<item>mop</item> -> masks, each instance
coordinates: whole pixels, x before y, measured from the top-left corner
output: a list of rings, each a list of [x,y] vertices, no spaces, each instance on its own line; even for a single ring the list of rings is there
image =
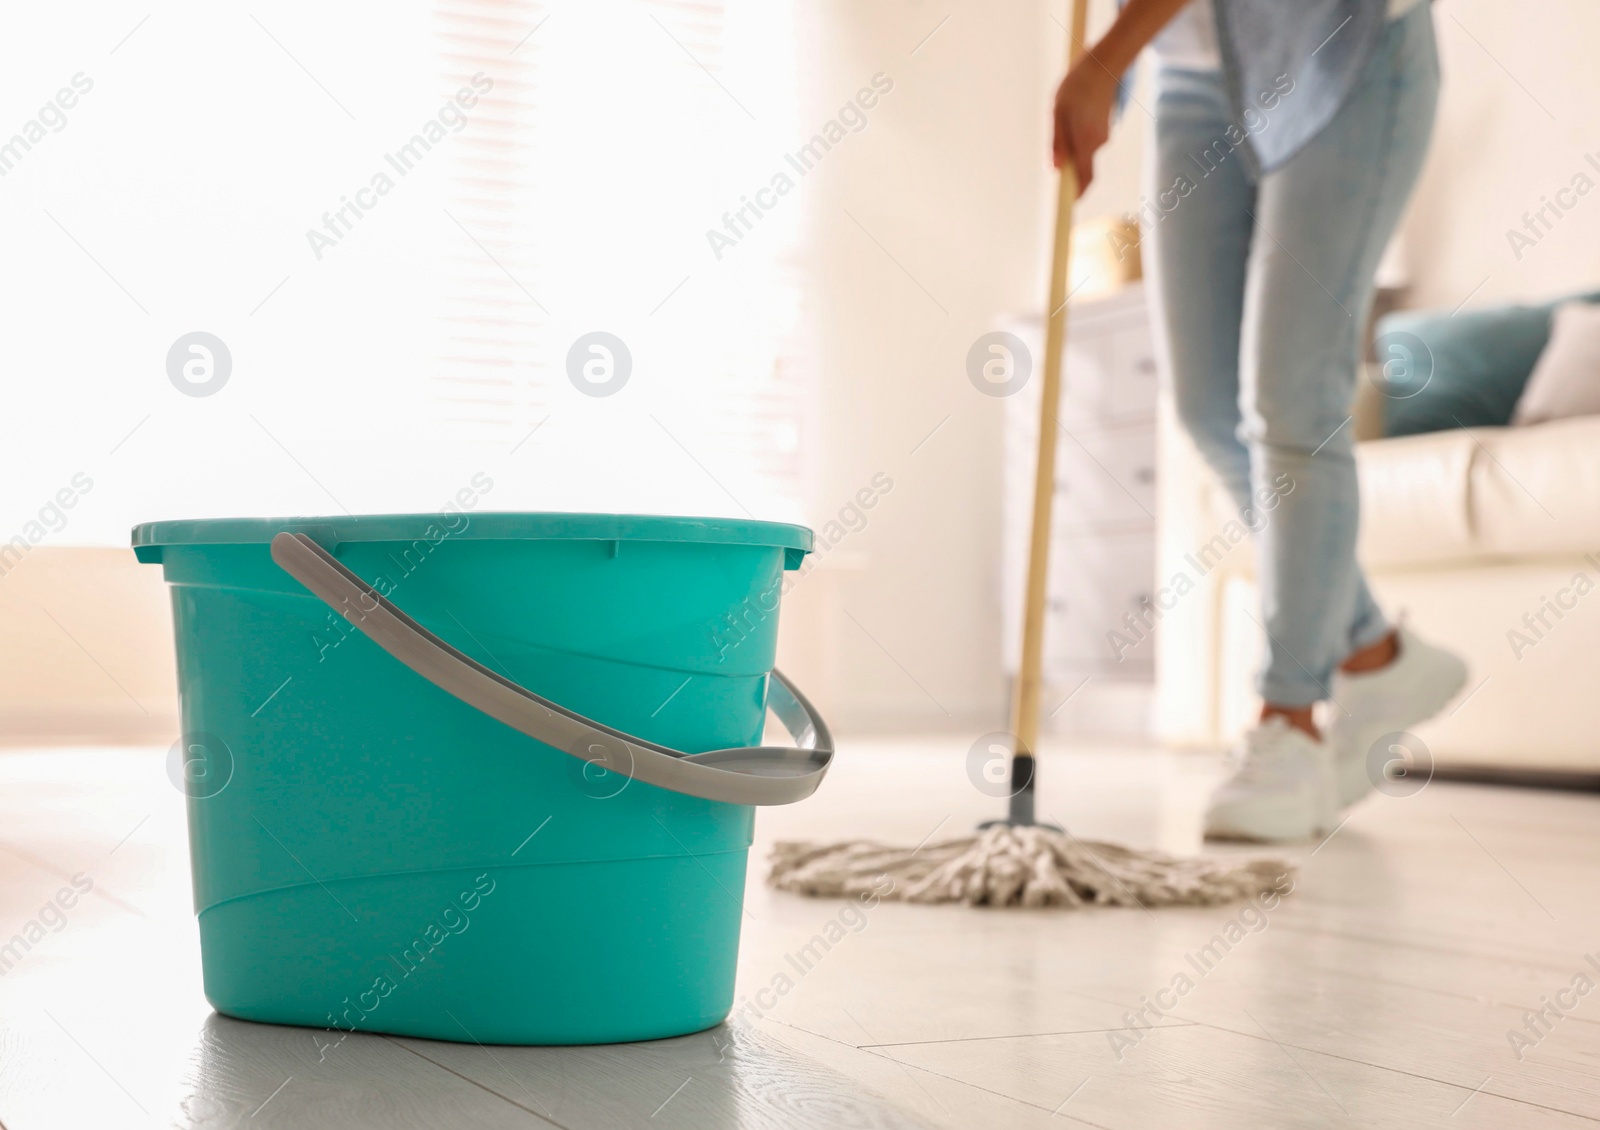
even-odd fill
[[[1294,871],[1287,863],[1263,859],[1232,863],[1081,841],[1065,830],[1035,820],[1036,744],[1038,735],[1048,560],[1063,349],[1065,344],[1071,223],[1078,184],[1070,161],[1060,171],[1041,396],[1041,413],[1023,619],[1022,652],[1013,705],[1008,818],[983,824],[978,835],[906,850],[861,840],[827,845],[783,840],[773,847],[769,882],[779,889],[822,898],[870,893],[918,903],[954,902],[995,907],[1151,906],[1223,903],[1287,888]],[[1086,0],[1074,0],[1068,54],[1074,62],[1083,51]],[[885,877],[894,880],[884,894]]]

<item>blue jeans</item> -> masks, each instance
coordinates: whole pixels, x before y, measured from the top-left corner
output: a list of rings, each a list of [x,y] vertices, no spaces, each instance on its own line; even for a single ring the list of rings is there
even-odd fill
[[[1359,506],[1350,413],[1375,269],[1418,176],[1433,122],[1439,79],[1429,4],[1389,24],[1365,74],[1333,121],[1286,164],[1254,181],[1236,150],[1245,134],[1272,129],[1272,109],[1297,96],[1289,74],[1271,96],[1257,91],[1243,121],[1233,122],[1220,73],[1160,70],[1146,221],[1159,355],[1171,380],[1179,419],[1233,497],[1255,535],[1268,659],[1257,683],[1265,702],[1300,707],[1328,698],[1333,671],[1352,651],[1379,641],[1390,630],[1355,559]]]

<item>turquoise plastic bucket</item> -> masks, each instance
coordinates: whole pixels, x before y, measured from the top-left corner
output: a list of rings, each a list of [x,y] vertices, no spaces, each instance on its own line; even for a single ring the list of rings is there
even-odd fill
[[[365,584],[374,608],[411,631],[496,695],[520,683],[529,708],[574,727],[580,715],[601,724],[588,737],[685,773],[671,757],[759,744],[769,696],[783,570],[797,568],[812,540],[804,527],[749,521],[569,514],[441,514],[299,519],[235,519],[147,523],[132,531],[138,559],[162,564],[172,593],[183,729],[171,769],[186,793],[206,996],[218,1011],[242,1019],[489,1043],[549,1044],[627,1041],[683,1034],[718,1024],[730,1010],[753,808],[649,785],[614,760],[538,741],[446,690],[443,676],[418,674],[360,611],[339,614],[287,571],[280,549],[304,551],[308,565]]]

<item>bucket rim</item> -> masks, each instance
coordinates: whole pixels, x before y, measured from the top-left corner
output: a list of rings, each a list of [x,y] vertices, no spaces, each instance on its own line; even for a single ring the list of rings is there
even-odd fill
[[[775,547],[803,554],[814,548],[811,529],[795,524],[750,519],[686,516],[547,511],[447,511],[433,512],[322,516],[180,519],[140,523],[131,530],[131,544],[136,550],[169,546],[268,544],[278,532],[306,533],[330,550],[340,543],[412,541],[424,538],[430,527],[455,540],[578,540],[668,542]]]

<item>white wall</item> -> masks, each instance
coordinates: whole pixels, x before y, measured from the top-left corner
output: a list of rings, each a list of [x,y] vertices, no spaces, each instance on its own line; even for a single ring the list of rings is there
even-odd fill
[[[1454,307],[1470,296],[1470,307],[1595,286],[1600,279],[1600,170],[1584,161],[1585,152],[1600,160],[1600,132],[1595,129],[1594,108],[1600,104],[1600,7],[1591,0],[1543,0],[1534,4],[1509,4],[1501,0],[1445,0],[1434,7],[1444,84],[1432,150],[1404,227],[1404,251],[1413,278],[1413,305]],[[1596,187],[1518,261],[1505,233],[1523,227],[1523,214],[1540,208],[1541,198],[1568,187],[1576,173],[1587,172]]]
[[[107,741],[164,742],[176,738],[178,723],[175,662],[168,597],[160,567],[138,564],[130,549],[41,546],[33,549],[0,577],[0,733],[0,741]]]

